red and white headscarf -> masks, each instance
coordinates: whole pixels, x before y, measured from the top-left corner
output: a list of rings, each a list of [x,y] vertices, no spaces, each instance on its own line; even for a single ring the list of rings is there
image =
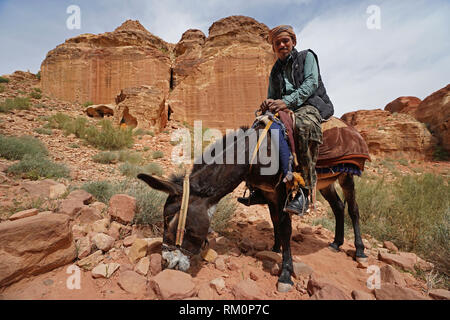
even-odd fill
[[[269,35],[268,40],[271,45],[273,45],[273,39],[281,33],[284,32],[288,33],[292,39],[295,45],[296,43],[296,36],[292,26],[288,25],[281,25],[274,28],[269,31]]]

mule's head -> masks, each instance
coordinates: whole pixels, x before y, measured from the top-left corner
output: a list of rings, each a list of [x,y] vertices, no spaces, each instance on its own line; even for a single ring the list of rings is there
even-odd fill
[[[163,268],[175,269],[183,271],[187,271],[191,264],[192,257],[200,254],[202,248],[206,241],[207,236],[210,223],[209,215],[215,208],[210,202],[209,198],[202,197],[190,191],[184,236],[181,246],[176,246],[176,235],[179,219],[183,192],[182,181],[169,181],[145,174],[139,174],[137,177],[145,182],[154,189],[167,193],[168,197],[164,206],[163,218],[164,222],[163,243],[162,248]]]

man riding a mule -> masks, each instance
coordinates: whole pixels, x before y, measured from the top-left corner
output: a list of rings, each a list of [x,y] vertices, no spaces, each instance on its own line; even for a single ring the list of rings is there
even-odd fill
[[[304,186],[300,186],[294,198],[285,205],[284,212],[300,215],[304,215],[309,206],[308,198],[314,189],[317,181],[317,177],[315,167],[322,138],[321,122],[330,118],[334,112],[333,105],[328,96],[321,78],[317,55],[310,49],[298,52],[295,48],[297,41],[292,27],[287,25],[281,25],[270,30],[268,39],[278,58],[272,69],[269,79],[268,97],[260,106],[262,113],[268,112],[275,114],[282,112],[293,112],[295,116],[295,123],[297,134],[297,147],[299,164],[298,168],[304,181]],[[266,204],[266,201],[259,189],[251,189],[249,198],[241,197],[237,200],[248,206],[254,204]],[[280,139],[280,157],[287,157],[290,152],[281,152],[288,147],[286,142]],[[282,164],[287,162],[281,159]]]

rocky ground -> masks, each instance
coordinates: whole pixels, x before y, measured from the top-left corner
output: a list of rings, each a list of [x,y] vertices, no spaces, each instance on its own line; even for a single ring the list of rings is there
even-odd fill
[[[209,234],[210,248],[189,273],[170,270],[161,271],[161,237],[150,227],[131,225],[136,203],[132,197],[117,195],[106,206],[85,192],[72,190],[88,181],[123,179],[116,164],[100,164],[93,161],[92,156],[99,152],[73,136],[66,136],[59,130],[53,130],[52,135],[39,134],[33,130],[43,125],[40,117],[62,112],[74,117],[84,115],[82,106],[58,101],[44,97],[32,102],[46,107],[34,107],[30,110],[0,113],[0,135],[32,135],[43,141],[55,162],[67,164],[71,171],[71,178],[58,181],[47,180],[35,182],[6,175],[5,170],[14,162],[0,158],[0,201],[2,208],[0,224],[0,256],[12,265],[20,265],[19,269],[0,267],[0,299],[7,299],[271,299],[278,300],[335,299],[450,299],[449,290],[434,289],[413,271],[417,268],[429,273],[433,266],[412,253],[401,252],[390,242],[382,243],[364,234],[368,262],[358,263],[353,258],[355,249],[351,239],[346,240],[340,252],[334,252],[327,248],[334,236],[332,232],[321,226],[311,226],[313,220],[326,214],[329,204],[318,202],[316,210],[303,218],[293,217],[292,253],[294,261],[294,287],[288,292],[279,292],[276,286],[281,255],[270,251],[273,241],[273,233],[268,209],[264,206],[245,207],[239,204],[226,234]],[[161,150],[165,156],[155,160],[163,167],[166,177],[177,168],[170,161],[171,149],[170,136],[181,124],[171,121],[164,132],[154,136],[146,135],[136,139],[132,149],[150,157],[152,151]],[[449,163],[418,162],[410,165],[395,163],[400,173],[433,172],[449,175]],[[0,98],[14,97],[20,91],[27,92],[40,84],[35,78],[24,76],[8,83]],[[12,214],[14,208],[42,195],[48,198],[47,212],[33,208]],[[393,176],[379,158],[367,166],[366,174]],[[380,270],[380,289],[368,287],[368,280],[376,279],[376,270]],[[242,183],[232,194],[233,198],[241,196],[245,187]],[[79,148],[70,148],[75,143]]]

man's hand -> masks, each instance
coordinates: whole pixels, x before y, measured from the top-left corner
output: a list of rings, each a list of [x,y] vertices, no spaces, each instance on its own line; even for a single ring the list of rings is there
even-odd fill
[[[264,115],[265,111],[266,112],[273,103],[276,100],[271,99],[268,99],[264,100],[260,106],[260,109]]]
[[[287,107],[284,101],[283,100],[279,100],[268,99],[264,100],[260,107],[260,108],[263,114],[264,112],[268,110],[274,114],[282,110],[287,109]]]
[[[280,111],[287,109],[287,106],[283,100],[271,100],[274,101],[270,104],[269,108],[269,112],[270,111],[274,114]]]

